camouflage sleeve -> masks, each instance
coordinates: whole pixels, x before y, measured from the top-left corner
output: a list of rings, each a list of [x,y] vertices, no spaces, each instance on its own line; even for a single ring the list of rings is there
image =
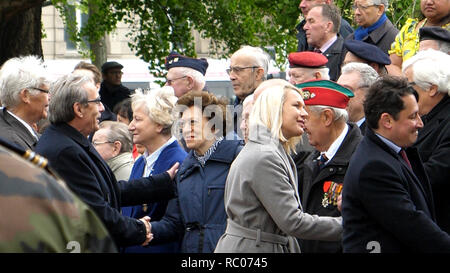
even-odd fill
[[[62,253],[75,252],[117,252],[116,247],[103,224],[93,211],[70,191],[63,182],[52,177],[44,170],[21,158],[12,152],[0,146],[0,245],[0,252],[58,252]]]

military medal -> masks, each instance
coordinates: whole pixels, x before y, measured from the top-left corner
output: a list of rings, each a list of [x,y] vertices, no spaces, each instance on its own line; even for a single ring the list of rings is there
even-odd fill
[[[325,181],[323,185],[324,196],[322,200],[322,205],[325,209],[330,204],[334,205],[332,206],[337,206],[337,200],[342,191],[343,185],[330,181]]]

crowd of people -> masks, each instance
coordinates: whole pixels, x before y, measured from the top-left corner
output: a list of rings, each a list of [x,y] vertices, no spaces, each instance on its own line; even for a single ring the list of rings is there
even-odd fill
[[[40,57],[30,56],[13,58],[5,62],[0,69],[0,158],[0,205],[7,214],[0,221],[0,252],[64,252],[71,249],[87,252],[156,253],[230,253],[253,252],[261,253],[424,252],[450,252],[450,200],[447,190],[450,179],[450,2],[445,0],[420,0],[423,19],[410,18],[399,31],[387,17],[388,0],[353,0],[355,31],[330,0],[301,0],[299,6],[304,19],[297,26],[298,50],[287,55],[289,79],[268,79],[269,55],[261,48],[245,45],[231,55],[228,73],[235,97],[234,102],[215,96],[206,84],[208,61],[172,52],[166,57],[165,66],[167,70],[165,86],[154,90],[130,90],[121,83],[123,65],[117,62],[107,62],[99,69],[91,64],[81,61],[70,74],[51,82]]]

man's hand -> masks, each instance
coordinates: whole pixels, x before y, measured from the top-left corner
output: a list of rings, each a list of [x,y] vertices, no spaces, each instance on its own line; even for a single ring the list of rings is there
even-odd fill
[[[146,228],[146,239],[142,245],[142,246],[146,246],[153,238],[153,233],[152,235],[151,230],[150,217],[148,216],[144,216],[143,218],[139,219],[139,220],[143,222]]]
[[[337,201],[337,207],[339,211],[340,212],[341,212],[342,206],[342,193],[338,196]]]
[[[171,178],[171,180],[173,180],[178,170],[178,168],[180,164],[177,161],[170,169],[166,171],[170,176]]]

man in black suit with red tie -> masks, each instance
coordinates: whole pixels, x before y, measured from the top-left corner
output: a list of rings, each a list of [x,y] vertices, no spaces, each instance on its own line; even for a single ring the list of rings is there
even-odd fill
[[[417,139],[419,129],[423,127],[414,91],[403,78],[385,77],[375,82],[369,90],[364,105],[366,120],[368,126],[365,136],[352,157],[344,181],[342,204],[343,228],[343,252],[450,252],[450,236],[439,228],[435,221],[435,215],[431,188],[416,148],[409,148]]]

